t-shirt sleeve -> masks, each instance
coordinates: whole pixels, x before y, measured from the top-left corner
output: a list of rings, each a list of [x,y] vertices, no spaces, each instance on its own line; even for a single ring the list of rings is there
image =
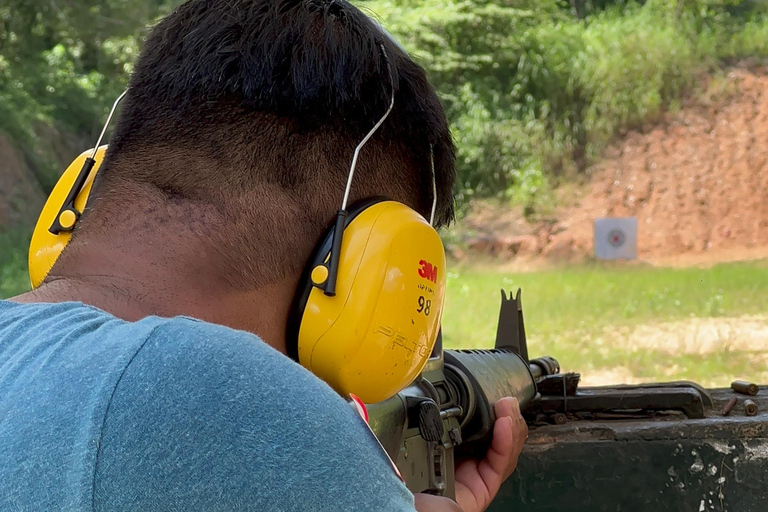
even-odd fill
[[[103,423],[94,478],[94,511],[140,510],[145,511],[361,511],[414,512],[413,497],[394,472],[388,459],[365,425],[349,405],[320,380],[250,334],[179,317],[159,326],[126,368],[115,389]]]

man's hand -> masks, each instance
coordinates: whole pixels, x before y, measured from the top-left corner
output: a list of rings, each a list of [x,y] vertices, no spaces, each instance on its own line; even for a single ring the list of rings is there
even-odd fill
[[[482,512],[488,507],[500,488],[502,482],[513,473],[523,446],[528,436],[528,430],[516,398],[509,397],[498,401],[494,408],[497,419],[494,425],[491,447],[482,461],[468,460],[456,468],[455,477],[456,502],[446,498],[421,494],[414,495],[417,512]]]
[[[508,397],[496,402],[494,409],[496,415],[491,446],[482,461],[467,460],[455,469],[455,486],[456,500],[464,512],[482,512],[488,507],[499,490],[501,485],[515,470],[522,448],[528,436],[528,430],[520,410],[519,402],[516,398]]]

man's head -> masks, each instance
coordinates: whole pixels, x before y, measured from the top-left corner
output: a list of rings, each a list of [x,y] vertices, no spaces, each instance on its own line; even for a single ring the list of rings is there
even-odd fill
[[[126,244],[125,249],[141,253],[143,244],[166,244],[170,255],[159,266],[187,265],[190,254],[200,258],[201,278],[243,292],[285,280],[295,282],[310,252],[339,207],[354,148],[385,112],[395,90],[394,110],[361,152],[351,192],[351,200],[380,195],[403,202],[428,217],[432,202],[430,146],[434,152],[438,224],[448,223],[453,216],[452,197],[454,150],[445,115],[424,73],[378,26],[348,2],[336,0],[190,0],[167,17],[152,31],[136,64],[122,110],[82,222],[54,271],[61,270],[71,258],[94,244]]]

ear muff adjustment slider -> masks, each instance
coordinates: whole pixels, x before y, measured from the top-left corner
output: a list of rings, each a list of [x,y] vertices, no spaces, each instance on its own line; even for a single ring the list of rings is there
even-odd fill
[[[345,209],[341,209],[337,213],[333,236],[329,263],[327,268],[328,272],[327,279],[325,280],[324,293],[327,296],[332,297],[336,295],[336,283],[339,270],[340,256],[344,228],[345,226],[348,213]]]
[[[66,197],[62,206],[49,229],[49,232],[56,235],[62,232],[67,232],[72,231],[81,214],[75,207],[75,200],[81,191],[91,171],[96,163],[96,160],[92,157],[87,157],[84,162],[83,165]]]

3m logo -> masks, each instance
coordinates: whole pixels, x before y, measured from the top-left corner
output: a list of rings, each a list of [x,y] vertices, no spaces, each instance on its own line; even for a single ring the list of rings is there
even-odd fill
[[[430,263],[424,260],[420,260],[419,264],[421,267],[418,272],[421,277],[429,280],[436,284],[438,273],[438,267],[434,266]]]

